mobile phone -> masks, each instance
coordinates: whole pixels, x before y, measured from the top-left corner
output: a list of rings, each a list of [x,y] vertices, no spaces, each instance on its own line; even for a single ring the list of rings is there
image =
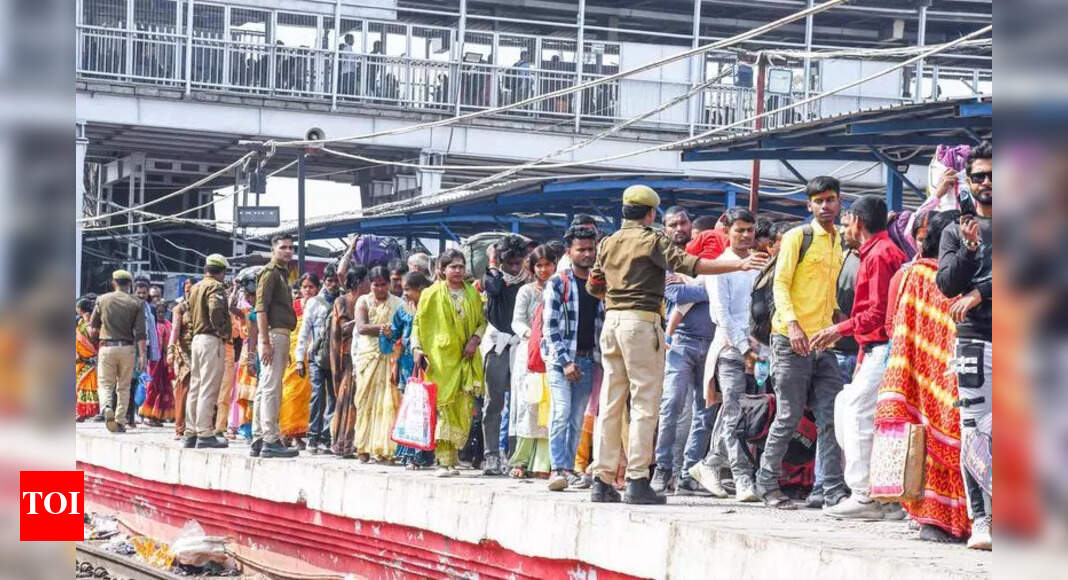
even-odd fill
[[[962,180],[959,184],[957,191],[958,200],[962,217],[967,216],[976,216],[977,214],[975,203],[971,195],[970,189],[964,184]]]

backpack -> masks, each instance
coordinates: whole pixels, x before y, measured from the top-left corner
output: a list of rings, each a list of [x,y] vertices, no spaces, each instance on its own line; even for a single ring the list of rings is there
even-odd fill
[[[528,341],[527,350],[528,360],[527,367],[528,371],[538,373],[545,373],[547,370],[545,362],[542,355],[541,345],[543,341],[544,299],[541,299],[535,310],[531,325],[531,334]],[[563,302],[565,303],[569,300],[570,284],[570,278],[565,274],[561,274],[561,278],[563,285]]]
[[[770,345],[771,328],[775,311],[773,285],[777,258],[773,258],[761,272],[754,283],[754,288],[751,295],[750,329],[752,336],[765,345]],[[812,243],[814,233],[811,224],[804,224],[802,228],[802,240],[797,263],[800,264]]]
[[[353,252],[353,258],[355,262],[364,266],[369,269],[376,266],[387,266],[391,261],[401,259],[403,254],[400,244],[393,238],[371,235],[361,235]]]
[[[499,240],[514,234],[503,232],[484,232],[467,238],[459,249],[465,257],[468,276],[480,281],[488,269],[488,248]],[[526,236],[519,235],[525,240],[530,241]]]
[[[782,490],[796,496],[803,496],[810,491],[815,479],[814,471],[817,430],[814,414],[806,408],[782,460],[782,470],[779,482]],[[734,435],[742,438],[747,442],[746,451],[753,465],[758,465],[769,432],[776,413],[776,399],[773,393],[747,394],[742,396],[740,418]]]

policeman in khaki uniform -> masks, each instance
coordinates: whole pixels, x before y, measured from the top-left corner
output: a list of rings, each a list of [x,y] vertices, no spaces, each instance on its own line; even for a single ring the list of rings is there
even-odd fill
[[[107,429],[112,432],[125,432],[125,424],[130,395],[129,385],[135,372],[146,369],[146,326],[144,310],[140,301],[131,294],[132,276],[127,270],[115,270],[112,276],[113,291],[99,297],[90,320],[91,333],[99,337],[98,372],[98,394],[101,406],[106,409],[104,413]],[[113,409],[111,400],[113,396],[117,399]]]
[[[631,401],[626,489],[622,501],[633,504],[663,504],[667,499],[651,489],[649,477],[662,390],[665,359],[665,340],[662,315],[666,272],[670,270],[690,276],[725,273],[738,270],[763,268],[767,261],[766,254],[754,254],[744,259],[725,257],[712,261],[687,254],[660,231],[652,228],[660,202],[658,194],[647,186],[634,184],[623,192],[623,224],[620,230],[602,240],[593,271],[587,284],[588,293],[604,300],[606,313],[601,339],[603,377],[594,436],[594,482],[591,498],[593,502],[620,502],[620,495],[612,486],[619,463],[622,421],[629,393]]]
[[[230,339],[232,328],[224,279],[228,264],[225,258],[218,254],[212,254],[205,259],[205,278],[193,286],[188,297],[193,336],[190,362],[191,378],[186,403],[184,448],[224,448],[228,446],[227,439],[215,436],[214,417],[224,374],[225,354],[225,342]]]

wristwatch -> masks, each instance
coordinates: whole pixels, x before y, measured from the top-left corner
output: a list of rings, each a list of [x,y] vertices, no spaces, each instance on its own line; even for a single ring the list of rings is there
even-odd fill
[[[980,243],[973,241],[966,240],[963,242],[966,249],[973,252],[979,249]]]

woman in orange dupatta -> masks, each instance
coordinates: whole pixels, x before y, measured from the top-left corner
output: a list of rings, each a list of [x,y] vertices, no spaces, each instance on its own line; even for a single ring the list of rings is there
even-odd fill
[[[76,421],[80,422],[96,416],[100,413],[96,364],[97,360],[97,346],[90,336],[88,323],[94,306],[93,301],[89,298],[81,298],[76,305],[78,319],[76,325],[76,392],[77,396],[76,409]]]
[[[952,211],[932,215],[929,219],[920,257],[900,270],[891,283],[888,316],[892,340],[890,359],[880,390],[875,419],[876,428],[902,423],[921,424],[926,428],[926,450],[923,499],[902,504],[912,519],[921,525],[920,539],[938,542],[961,542],[970,532],[964,485],[960,470],[960,433],[959,412],[953,405],[957,398],[957,377],[948,367],[954,351],[955,327],[948,311],[953,302],[942,294],[936,284],[938,247],[943,229],[955,220],[959,212]]]

